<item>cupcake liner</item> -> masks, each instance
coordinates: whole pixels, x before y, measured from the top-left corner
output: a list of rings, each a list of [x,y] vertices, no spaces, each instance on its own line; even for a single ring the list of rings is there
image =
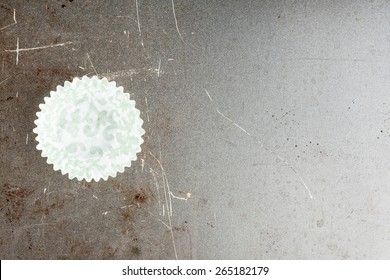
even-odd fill
[[[60,170],[63,175],[68,174],[70,179],[76,178],[80,181],[84,179],[89,182],[93,179],[98,182],[100,179],[107,180],[109,176],[115,177],[118,172],[123,172],[125,167],[130,167],[132,161],[137,159],[137,153],[141,151],[140,146],[143,142],[142,136],[145,132],[142,126],[143,122],[140,116],[140,111],[135,108],[135,101],[130,100],[130,95],[124,92],[122,87],[117,87],[115,82],[109,82],[106,78],[100,79],[95,76],[91,78],[85,76],[80,79],[75,77],[72,82],[65,81],[64,86],[57,86],[56,91],[50,91],[50,97],[44,97],[44,103],[38,105],[41,111],[36,113],[38,118],[35,122],[36,126],[33,131],[37,134],[36,138],[38,142],[37,149],[42,151],[42,157],[47,157],[47,164],[53,164],[53,170]]]

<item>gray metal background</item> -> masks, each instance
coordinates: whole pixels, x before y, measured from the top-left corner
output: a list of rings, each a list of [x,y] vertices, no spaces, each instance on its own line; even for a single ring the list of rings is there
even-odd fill
[[[388,1],[174,1],[174,10],[171,0],[105,1],[23,1],[1,0],[0,5],[0,190],[0,257],[8,259],[195,259],[385,259],[390,258],[389,223],[390,197],[389,98],[390,5]],[[66,80],[95,73],[116,82],[131,94],[141,112],[146,132],[142,152],[131,168],[106,182],[78,182],[53,171],[35,148],[34,121],[38,106],[49,93]]]

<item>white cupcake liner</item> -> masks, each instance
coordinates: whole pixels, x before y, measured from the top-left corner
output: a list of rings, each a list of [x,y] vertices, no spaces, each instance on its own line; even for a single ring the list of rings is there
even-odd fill
[[[63,175],[68,174],[70,179],[76,178],[80,181],[84,179],[89,182],[93,179],[98,182],[100,179],[107,180],[109,176],[115,177],[118,172],[123,172],[126,167],[130,167],[132,161],[136,160],[137,153],[141,151],[140,146],[143,142],[142,136],[145,132],[142,126],[143,122],[140,116],[140,111],[135,108],[135,101],[131,100],[129,94],[123,92],[123,87],[116,87],[116,82],[109,82],[106,78],[100,79],[95,76],[91,78],[85,76],[80,79],[75,77],[72,82],[65,81],[64,86],[57,86],[56,91],[50,91],[50,97],[44,97],[44,103],[39,105],[40,111],[35,114],[39,117],[35,121],[36,127],[33,131],[37,134],[36,139],[39,143],[36,148],[42,151],[42,157],[47,157],[47,164],[53,164],[53,170],[60,170]]]

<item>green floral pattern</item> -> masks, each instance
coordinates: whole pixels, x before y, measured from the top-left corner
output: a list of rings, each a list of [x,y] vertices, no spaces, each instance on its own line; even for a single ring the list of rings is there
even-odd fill
[[[37,113],[38,118],[35,122],[36,126],[34,130],[38,142],[37,149],[42,151],[42,156],[47,158],[47,163],[53,164],[54,170],[61,170],[62,174],[68,173],[70,179],[76,178],[80,180],[84,179],[90,182],[93,178],[96,182],[102,179],[106,180],[110,176],[115,177],[118,172],[123,172],[126,166],[131,166],[131,162],[137,158],[136,154],[141,151],[140,145],[144,142],[141,136],[146,132],[142,129],[142,121],[139,110],[135,108],[135,102],[129,98],[129,94],[123,92],[123,87],[116,87],[115,82],[109,82],[105,78],[99,79],[95,76],[91,78],[85,76],[81,79],[76,78],[71,82],[65,82],[64,86],[58,86],[56,91],[50,91],[50,97],[44,97],[45,103],[39,105],[41,111]]]

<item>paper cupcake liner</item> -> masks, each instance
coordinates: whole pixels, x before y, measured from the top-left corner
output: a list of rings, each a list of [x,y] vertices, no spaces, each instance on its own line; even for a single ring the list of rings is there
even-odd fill
[[[143,122],[140,116],[140,111],[135,108],[135,101],[130,100],[130,95],[124,92],[122,87],[117,87],[115,82],[109,82],[106,78],[100,79],[95,76],[91,78],[85,76],[80,79],[75,77],[72,82],[65,81],[64,86],[57,86],[56,91],[50,91],[50,97],[44,97],[44,103],[39,105],[40,111],[35,114],[39,117],[35,121],[36,127],[33,131],[37,134],[36,139],[39,143],[36,148],[42,151],[42,157],[47,157],[47,164],[53,164],[53,170],[60,170],[63,175],[68,174],[70,179],[76,178],[80,181],[84,179],[89,182],[93,179],[98,182],[100,179],[107,180],[109,176],[115,177],[118,172],[123,172],[126,167],[130,167],[132,161],[136,160],[137,153],[141,151],[140,146],[143,142],[142,136],[145,132],[142,126]]]

